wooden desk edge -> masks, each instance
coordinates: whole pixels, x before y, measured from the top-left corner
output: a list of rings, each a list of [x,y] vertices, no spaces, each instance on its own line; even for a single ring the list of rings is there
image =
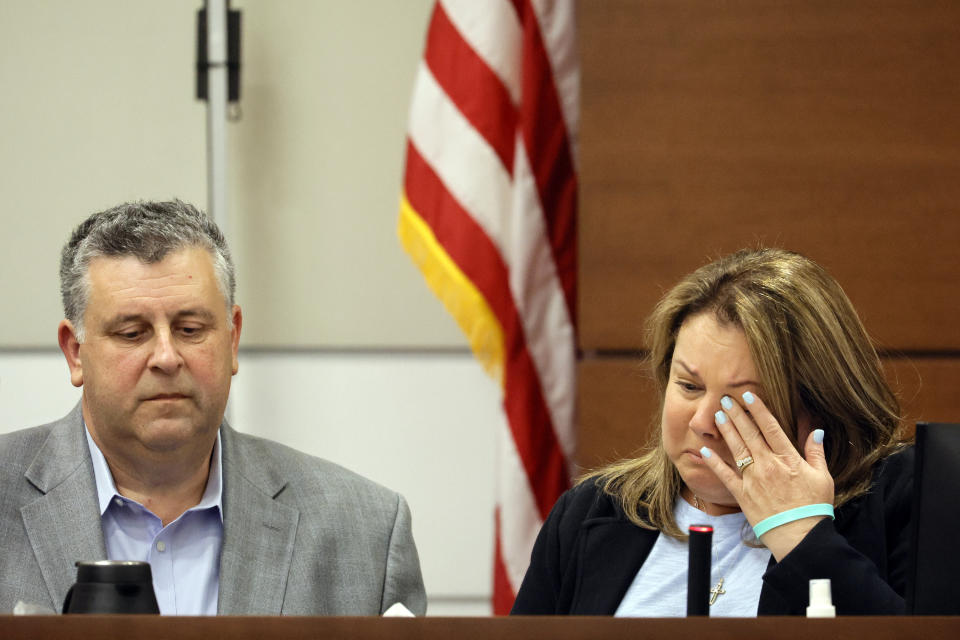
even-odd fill
[[[135,640],[142,639],[209,640],[220,637],[235,639],[268,637],[305,638],[331,637],[364,640],[428,638],[467,640],[548,637],[561,640],[619,638],[634,634],[647,640],[671,640],[701,633],[713,640],[740,640],[775,637],[779,640],[809,640],[815,633],[838,639],[869,637],[874,640],[921,636],[926,640],[954,639],[960,636],[960,617],[847,617],[820,619],[765,617],[761,618],[617,619],[606,617],[555,617],[469,618],[447,617],[397,618],[360,617],[274,617],[252,616],[198,617],[122,616],[52,616],[0,616],[0,638],[72,640],[110,639]]]

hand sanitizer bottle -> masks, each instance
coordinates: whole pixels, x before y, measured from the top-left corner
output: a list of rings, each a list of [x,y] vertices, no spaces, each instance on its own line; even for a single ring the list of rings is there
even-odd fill
[[[831,583],[830,579],[811,579],[809,582],[809,606],[807,607],[806,614],[808,618],[828,618],[836,617],[836,610],[832,602]]]

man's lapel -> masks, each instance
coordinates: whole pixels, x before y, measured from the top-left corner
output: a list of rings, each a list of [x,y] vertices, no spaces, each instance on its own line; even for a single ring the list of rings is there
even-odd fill
[[[39,497],[23,506],[21,512],[25,529],[39,566],[53,605],[58,610],[62,605],[65,594],[76,578],[75,562],[105,559],[106,555],[100,519],[93,469],[83,430],[79,403],[68,416],[53,426],[48,437],[27,469],[25,476],[40,493]]]
[[[287,486],[286,480],[265,467],[265,461],[246,449],[244,440],[224,422],[220,432],[223,451],[223,500],[224,534],[220,565],[220,585],[218,611],[221,615],[281,614],[299,518],[299,511],[275,499]]]

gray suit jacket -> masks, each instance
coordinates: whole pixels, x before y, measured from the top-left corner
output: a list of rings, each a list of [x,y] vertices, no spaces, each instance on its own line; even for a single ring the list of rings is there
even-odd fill
[[[417,614],[425,613],[426,601],[416,548],[412,537],[409,509],[401,496],[336,465],[266,440],[237,433],[225,422],[221,427],[224,535],[220,564],[219,614],[378,615],[398,601]],[[93,470],[78,405],[67,417],[53,423],[0,436],[0,614],[10,613],[18,600],[60,609],[68,587],[76,580],[75,561],[106,558]]]

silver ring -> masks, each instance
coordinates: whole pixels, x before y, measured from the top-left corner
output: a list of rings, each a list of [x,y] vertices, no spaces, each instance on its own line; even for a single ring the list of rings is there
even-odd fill
[[[741,459],[736,460],[736,465],[741,474],[745,468],[754,463],[752,456],[748,456]]]

